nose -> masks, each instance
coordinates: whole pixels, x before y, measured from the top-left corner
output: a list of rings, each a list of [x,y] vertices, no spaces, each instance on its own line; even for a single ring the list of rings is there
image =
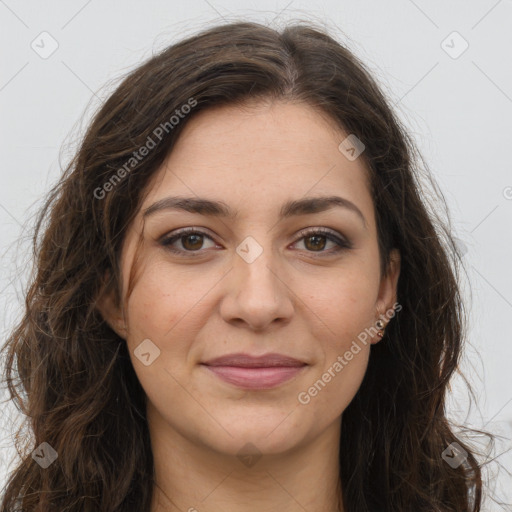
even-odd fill
[[[264,250],[255,260],[249,263],[236,253],[234,260],[234,267],[225,279],[226,292],[221,303],[220,312],[225,321],[232,324],[244,325],[254,331],[260,331],[268,329],[272,324],[286,324],[291,318],[294,311],[293,299],[294,295],[285,278],[282,271],[276,270],[281,268],[273,257],[270,250]]]

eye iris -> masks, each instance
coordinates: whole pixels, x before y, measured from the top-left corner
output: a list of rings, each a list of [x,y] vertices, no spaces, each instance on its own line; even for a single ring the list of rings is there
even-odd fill
[[[319,235],[312,235],[307,237],[306,237],[305,241],[306,245],[306,247],[311,248],[309,247],[308,246],[308,240],[316,240],[316,242],[313,242],[313,248],[322,250],[325,246],[325,236]],[[319,239],[322,240],[323,238],[323,243],[318,243]]]
[[[189,234],[182,237],[182,243],[185,248],[190,250],[199,249],[201,248],[202,242],[202,235],[196,234]],[[195,243],[199,245],[195,245],[193,241],[192,246],[191,248],[190,245],[185,242],[190,239],[195,239]],[[184,243],[183,241],[184,239],[185,241]]]
[[[180,236],[180,238],[183,246],[185,250],[192,251],[196,250],[201,249],[203,242],[204,235],[197,233],[191,233]],[[313,251],[320,252],[325,248],[326,241],[328,237],[324,235],[320,234],[315,234],[304,237],[305,245],[308,249]]]

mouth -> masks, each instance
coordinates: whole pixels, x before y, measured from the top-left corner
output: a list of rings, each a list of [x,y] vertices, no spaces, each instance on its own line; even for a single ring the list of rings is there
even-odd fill
[[[246,354],[232,354],[213,359],[200,364],[215,376],[223,381],[238,387],[246,389],[269,389],[274,388],[292,379],[304,370],[308,365],[302,361],[280,354],[271,354],[260,356],[253,356]]]

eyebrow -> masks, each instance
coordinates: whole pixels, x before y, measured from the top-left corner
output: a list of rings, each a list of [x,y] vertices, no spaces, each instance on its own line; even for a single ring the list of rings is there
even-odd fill
[[[208,216],[221,217],[234,220],[239,212],[232,211],[223,201],[216,201],[198,197],[173,197],[169,196],[156,202],[143,211],[143,217],[146,218],[160,211],[172,209]],[[288,201],[282,205],[278,218],[283,219],[300,215],[313,214],[326,211],[336,207],[342,207],[356,214],[362,221],[366,230],[367,228],[367,223],[365,218],[361,211],[353,202],[339,196],[325,196],[321,197],[310,197]]]

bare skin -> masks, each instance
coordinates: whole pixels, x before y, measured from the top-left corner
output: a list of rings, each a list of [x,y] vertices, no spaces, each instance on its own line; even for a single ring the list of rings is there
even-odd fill
[[[348,351],[360,333],[374,325],[380,314],[393,309],[400,266],[400,255],[394,250],[388,275],[381,277],[374,209],[362,157],[351,161],[337,148],[347,135],[312,107],[295,103],[256,103],[250,108],[224,107],[203,111],[186,126],[176,146],[149,185],[149,192],[127,233],[121,259],[123,295],[126,291],[138,239],[143,229],[144,243],[139,256],[135,285],[124,307],[117,308],[109,294],[103,297],[100,310],[111,326],[126,340],[137,375],[148,397],[148,422],[156,469],[151,512],[197,511],[202,512],[307,512],[343,511],[339,478],[339,443],[343,412],[358,391],[367,367],[371,344],[381,341],[379,336],[371,336],[341,370],[333,374],[332,365]],[[235,351],[258,355],[276,352],[301,360],[306,365],[293,378],[270,389],[246,389],[224,381],[200,363]],[[142,221],[144,210],[170,195],[221,201],[238,215],[232,219],[170,209],[156,210]],[[338,205],[324,211],[279,218],[279,211],[286,201],[337,195],[353,203],[362,213]],[[161,351],[147,367],[133,352],[147,338]],[[178,237],[169,247],[160,242],[184,227],[198,228],[199,234]],[[337,244],[315,229],[324,227],[333,235],[352,244],[336,252]],[[331,367],[330,380],[316,394],[307,392]],[[252,449],[254,458],[239,456]],[[258,255],[253,261],[240,255]],[[307,227],[312,233],[299,233]]]

